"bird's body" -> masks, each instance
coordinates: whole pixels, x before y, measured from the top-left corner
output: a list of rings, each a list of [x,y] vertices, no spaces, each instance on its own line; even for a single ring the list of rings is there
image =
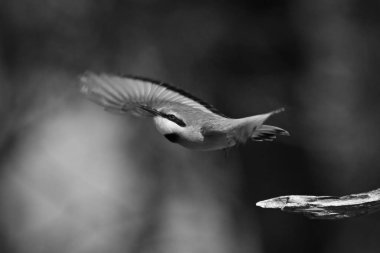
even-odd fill
[[[195,110],[181,111],[182,115],[187,119],[191,119],[186,121],[187,127],[182,127],[167,119],[159,116],[154,117],[154,120],[157,130],[170,141],[181,145],[187,148],[201,150],[207,150],[220,149],[233,146],[233,140],[227,136],[228,134],[228,130],[232,125],[233,120],[217,115]],[[172,113],[176,111],[174,108]]]
[[[233,119],[220,114],[215,108],[186,92],[167,84],[145,79],[133,77],[124,77],[112,76],[103,74],[99,75],[88,73],[81,78],[81,92],[94,102],[103,106],[106,110],[120,112],[118,113],[131,112],[138,116],[148,116],[152,117],[158,131],[170,141],[190,149],[203,150],[215,150],[228,148],[234,146],[239,143],[244,143],[249,139],[258,141],[267,140],[273,140],[277,134],[284,135],[288,135],[288,132],[278,127],[263,125],[264,121],[274,114],[283,110],[281,109],[269,113],[238,119]]]

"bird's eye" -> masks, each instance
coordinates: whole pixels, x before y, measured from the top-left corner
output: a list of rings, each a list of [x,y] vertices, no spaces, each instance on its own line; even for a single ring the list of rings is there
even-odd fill
[[[177,119],[177,117],[172,114],[169,114],[167,115],[168,119],[173,120]]]
[[[166,118],[174,122],[180,126],[184,127],[186,126],[185,122],[174,115],[172,114],[166,114]]]

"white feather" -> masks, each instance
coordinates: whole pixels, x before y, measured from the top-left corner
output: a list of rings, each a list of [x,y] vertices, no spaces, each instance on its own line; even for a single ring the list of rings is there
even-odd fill
[[[198,110],[209,113],[214,113],[208,106],[196,99],[192,99],[191,96],[187,96],[183,94],[177,89],[166,84],[151,81],[143,79],[128,77],[121,77],[112,75],[88,73],[84,74],[81,78],[81,91],[87,98],[111,111],[116,111],[118,110],[123,113],[129,111],[137,115],[144,116],[153,116],[145,111],[139,110],[138,108],[143,105],[151,108],[158,108],[166,106],[169,104],[179,104],[191,107]]]
[[[184,129],[172,121],[169,120],[165,118],[159,116],[155,116],[154,119],[155,125],[158,131],[163,135],[173,133],[181,133],[183,130]]]

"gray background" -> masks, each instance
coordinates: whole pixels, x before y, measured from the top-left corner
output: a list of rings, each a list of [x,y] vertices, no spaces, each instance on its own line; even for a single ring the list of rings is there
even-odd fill
[[[294,194],[339,195],[371,190],[380,186],[379,80],[380,40],[380,1],[329,0],[315,1],[235,1],[105,0],[96,1],[84,0],[0,0],[0,252],[132,252],[193,253],[308,252],[380,252],[380,222],[378,214],[345,221],[312,221],[302,217],[256,207],[257,201],[281,195]],[[112,115],[83,99],[77,89],[78,76],[86,70],[141,75],[175,84],[210,102],[228,116],[241,117],[285,107],[286,112],[271,118],[270,123],[288,129],[292,135],[271,143],[248,143],[231,150],[226,157],[223,152],[193,152],[170,143],[157,133],[151,121]]]

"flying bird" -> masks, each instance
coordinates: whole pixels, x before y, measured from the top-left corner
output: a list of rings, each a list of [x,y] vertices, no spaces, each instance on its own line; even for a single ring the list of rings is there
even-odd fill
[[[130,76],[120,76],[87,72],[80,79],[80,91],[87,98],[93,102],[105,108],[106,111],[121,113],[130,113],[136,116],[145,117],[152,117],[158,131],[171,142],[176,143],[190,149],[203,150],[214,150],[225,149],[250,140],[257,141],[272,141],[278,135],[290,135],[287,131],[278,127],[262,124],[272,115],[283,111],[283,108],[259,115],[235,119],[223,115],[209,104],[183,90],[166,83],[145,78]]]

